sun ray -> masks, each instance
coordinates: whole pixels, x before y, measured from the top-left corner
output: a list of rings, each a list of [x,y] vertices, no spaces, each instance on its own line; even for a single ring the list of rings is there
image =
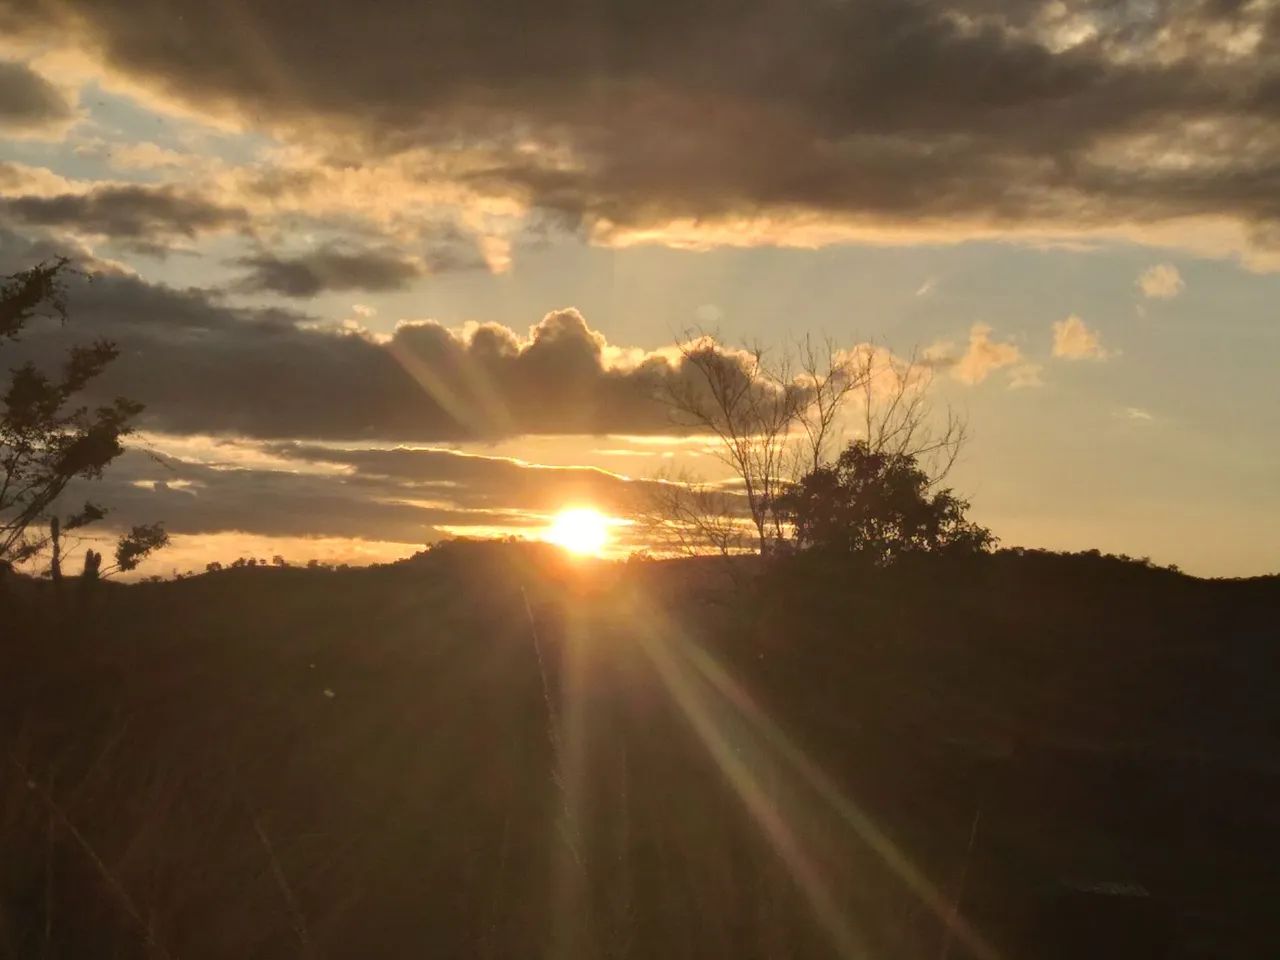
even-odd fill
[[[942,926],[978,960],[1000,960],[998,952],[956,912],[953,905],[854,801],[781,729],[719,663],[654,604],[637,595],[630,621],[646,625],[637,635],[638,642],[668,692],[777,855],[791,873],[840,957],[866,956],[864,936],[839,905],[812,851],[807,850],[791,821],[799,811],[787,811],[756,774],[754,765],[738,754],[732,743],[752,743],[763,749],[770,762],[787,768],[932,912]]]

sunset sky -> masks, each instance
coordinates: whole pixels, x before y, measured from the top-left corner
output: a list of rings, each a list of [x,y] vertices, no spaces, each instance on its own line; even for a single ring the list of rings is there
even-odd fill
[[[312,3],[184,0],[0,1],[0,273],[65,252],[95,279],[73,285],[71,324],[32,330],[25,348],[50,358],[69,343],[107,335],[125,350],[106,386],[148,404],[138,442],[95,491],[117,524],[164,519],[175,541],[148,569],[162,574],[246,555],[362,562],[404,556],[445,535],[540,534],[561,508],[586,505],[623,518],[634,483],[667,467],[722,477],[702,438],[679,437],[639,384],[671,364],[673,336],[694,326],[718,329],[727,340],[778,343],[810,331],[934,358],[938,399],[966,413],[973,437],[950,480],[1004,544],[1124,552],[1206,575],[1249,575],[1280,570],[1280,4],[1269,0],[787,0]],[[615,551],[642,545],[618,525]]]

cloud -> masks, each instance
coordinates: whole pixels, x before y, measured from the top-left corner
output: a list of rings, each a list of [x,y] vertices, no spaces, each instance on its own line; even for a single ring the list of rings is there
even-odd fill
[[[98,256],[90,245],[80,238],[55,230],[34,230],[20,236],[0,226],[0,275],[8,275],[38,263],[65,257],[71,260],[76,268],[90,275],[107,275],[136,276],[135,271],[121,262]]]
[[[1100,336],[1096,330],[1091,330],[1079,316],[1073,314],[1062,320],[1053,322],[1053,357],[1069,360],[1106,360],[1113,354],[1102,346]]]
[[[44,364],[56,364],[70,344],[99,336],[118,342],[122,354],[97,385],[104,396],[127,395],[146,404],[145,426],[174,433],[211,433],[249,437],[453,441],[541,434],[669,434],[673,426],[665,406],[655,396],[664,379],[690,374],[668,351],[617,351],[572,308],[552,311],[522,334],[492,322],[453,331],[432,320],[401,322],[390,335],[379,338],[334,326],[294,310],[233,307],[209,292],[150,284],[135,276],[100,272],[91,282],[72,280],[67,294],[72,323],[30,332],[5,359],[27,356]],[[33,244],[0,230],[0,265],[10,272],[32,261]],[[729,352],[723,362],[735,366],[741,359]]]
[[[967,348],[961,356],[956,357],[951,353],[951,344],[938,344],[928,350],[926,358],[936,365],[950,368],[953,377],[963,383],[974,385],[982,383],[993,371],[1023,363],[1023,355],[1015,343],[992,340],[992,328],[983,322],[971,326]],[[1039,368],[1032,365],[1024,364],[1017,369],[1011,386],[1030,386],[1039,384]]]
[[[756,223],[755,243],[888,231],[924,231],[957,238],[973,231],[1064,233],[1110,229],[1134,236],[1160,224],[1207,218],[1237,226],[1257,248],[1280,248],[1280,204],[1274,189],[1280,145],[1274,64],[1280,29],[1268,3],[1118,4],[1105,0],[997,4],[987,0],[871,0],[842,4],[755,0],[745,3],[585,5],[559,0],[535,8],[509,0],[481,8],[456,0],[431,5],[392,0],[374,22],[353,5],[287,2],[236,8],[185,0],[151,8],[143,19],[127,0],[68,0],[35,8],[26,30],[70,37],[86,57],[99,57],[103,82],[151,103],[253,128],[315,153],[318,171],[366,169],[390,158],[412,157],[458,196],[516,203],[535,219],[609,243],[640,239],[744,242],[737,224]]]
[[[1017,389],[1043,386],[1042,374],[1043,370],[1042,365],[1033,363],[1022,363],[1010,368],[1009,389]]]
[[[103,480],[69,491],[69,502],[88,496],[110,508],[110,522],[123,526],[160,519],[175,533],[200,534],[234,530],[274,536],[332,536],[422,542],[431,536],[433,521],[463,521],[467,513],[447,504],[433,510],[398,501],[394,495],[405,496],[402,490],[328,474],[195,463],[160,453],[133,450],[116,462]]]
[[[217,157],[206,153],[175,150],[150,141],[120,142],[96,138],[76,137],[73,148],[76,155],[90,157],[126,174],[133,175],[139,172],[163,174],[171,176],[179,174],[206,177],[220,170],[222,163]]]
[[[64,193],[77,192],[75,182],[60,176],[47,169],[12,162],[0,161],[0,197],[5,198],[21,196],[53,197]]]
[[[95,187],[83,193],[66,193],[55,195],[20,195],[0,199],[0,210],[11,220],[33,226],[65,228],[83,234],[154,244],[178,237],[193,238],[201,233],[245,227],[248,219],[244,210],[221,205],[194,192],[171,186],[121,185],[110,184]]]
[[[76,118],[76,112],[72,104],[57,87],[23,63],[0,60],[0,129],[10,134],[45,135],[61,135]]]
[[[354,476],[389,483],[403,484],[403,494],[419,498],[446,499],[460,509],[497,512],[518,503],[520,509],[541,514],[558,510],[567,502],[588,502],[607,513],[627,513],[634,509],[638,488],[651,481],[635,481],[598,468],[540,466],[509,458],[471,454],[448,449],[408,447],[351,449],[293,443],[274,445],[271,452],[305,461],[321,461],[354,468]]]
[[[146,436],[146,450],[130,449],[101,480],[67,491],[70,502],[89,496],[109,507],[107,525],[115,529],[162,519],[171,533],[178,537],[267,538],[354,538],[386,544],[427,544],[447,534],[491,535],[494,531],[538,537],[550,516],[571,502],[588,502],[610,515],[629,515],[649,481],[636,481],[593,468],[537,466],[510,459],[435,448],[357,448],[295,443],[222,443],[208,437]]]
[[[237,283],[240,289],[249,292],[268,292],[296,298],[309,298],[328,291],[358,291],[372,292],[403,289],[424,272],[420,264],[389,249],[346,250],[332,245],[295,257],[281,257],[266,252],[238,259],[236,264],[248,268],[248,273]]]
[[[1150,267],[1139,276],[1137,283],[1144,296],[1149,299],[1171,299],[1177,297],[1186,286],[1177,268],[1169,264],[1161,264]]]
[[[240,289],[251,292],[268,292],[296,298],[308,298],[330,291],[353,291],[376,292],[404,289],[421,276],[448,271],[486,268],[486,261],[475,240],[453,229],[435,232],[423,257],[410,256],[389,245],[363,247],[333,242],[296,256],[282,256],[266,251],[237,259],[235,263],[249,271],[238,283]]]
[[[135,165],[177,165],[172,182],[142,183],[67,179],[45,169],[0,161],[0,214],[28,227],[56,227],[83,235],[110,239],[142,252],[163,253],[173,241],[235,230],[254,240],[254,249],[233,262],[249,269],[243,288],[308,298],[326,290],[384,290],[401,288],[417,276],[472,269],[504,270],[509,262],[508,243],[490,217],[472,228],[459,210],[449,210],[429,188],[407,182],[410,171],[389,171],[378,184],[349,172],[325,178],[295,166],[230,167],[217,159],[181,154],[148,144],[125,147],[92,140],[77,151],[96,155],[110,148],[110,159],[124,158]],[[303,231],[330,238],[310,249],[297,251],[290,244]],[[395,194],[399,204],[387,206],[386,194]]]

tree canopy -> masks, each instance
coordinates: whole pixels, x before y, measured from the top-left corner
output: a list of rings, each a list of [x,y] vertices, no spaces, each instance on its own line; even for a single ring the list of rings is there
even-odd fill
[[[956,496],[950,489],[934,490],[929,477],[914,455],[875,449],[863,439],[850,443],[833,463],[816,467],[787,490],[779,499],[778,509],[794,529],[794,543],[799,550],[858,555],[882,566],[909,554],[951,552],[979,552],[989,549],[995,541],[989,530],[967,519],[968,502]]]

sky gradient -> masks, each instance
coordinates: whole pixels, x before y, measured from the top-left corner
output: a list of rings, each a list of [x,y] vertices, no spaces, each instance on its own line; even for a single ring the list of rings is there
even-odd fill
[[[0,273],[66,253],[95,279],[74,285],[69,326],[34,330],[23,348],[43,359],[80,340],[109,335],[125,352],[104,387],[147,403],[142,436],[96,491],[117,524],[163,519],[176,540],[145,572],[169,573],[244,554],[357,562],[405,555],[444,535],[538,534],[561,507],[586,504],[623,517],[640,481],[669,466],[722,477],[704,441],[674,438],[664,411],[643,399],[648,378],[674,375],[672,338],[693,326],[716,328],[729,341],[781,343],[810,331],[934,359],[938,399],[966,413],[973,436],[950,480],[1004,544],[1128,552],[1204,575],[1241,576],[1280,570],[1280,3],[1260,0],[870,0],[855,2],[386,3],[0,2]],[[640,546],[619,526],[617,551]]]

